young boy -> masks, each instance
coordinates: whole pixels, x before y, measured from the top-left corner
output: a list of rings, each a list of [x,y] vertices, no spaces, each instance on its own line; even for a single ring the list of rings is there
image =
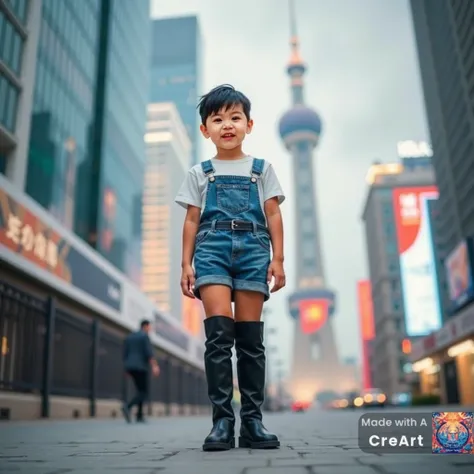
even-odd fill
[[[264,400],[265,370],[265,349],[263,343],[263,323],[261,317],[264,302],[268,300],[271,293],[285,286],[282,219],[279,206],[286,199],[273,168],[268,162],[246,155],[242,150],[242,143],[254,126],[250,115],[251,104],[246,96],[229,85],[223,85],[215,88],[201,98],[199,108],[202,123],[200,129],[206,139],[210,138],[216,147],[217,152],[214,158],[193,167],[189,172],[176,198],[177,203],[187,209],[183,231],[182,266],[181,288],[184,295],[202,300],[206,316],[204,323],[206,339],[205,366],[209,397],[213,408],[213,428],[204,441],[203,450],[225,450],[235,447],[234,431],[235,417],[232,405],[233,385],[231,351],[235,340],[239,386],[241,397],[241,423],[239,446],[254,448],[277,448],[280,444],[277,436],[268,432],[262,422],[261,406]],[[273,277],[274,283],[270,292],[269,285]],[[232,314],[232,301],[236,310]]]

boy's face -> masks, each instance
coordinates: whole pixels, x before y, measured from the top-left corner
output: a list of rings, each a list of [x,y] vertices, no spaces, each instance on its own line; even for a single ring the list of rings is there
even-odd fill
[[[210,138],[216,147],[229,150],[240,146],[245,138],[245,135],[251,132],[253,125],[253,120],[247,120],[241,103],[226,110],[222,109],[216,114],[209,116],[206,120],[206,124],[200,126],[200,130],[205,138]]]

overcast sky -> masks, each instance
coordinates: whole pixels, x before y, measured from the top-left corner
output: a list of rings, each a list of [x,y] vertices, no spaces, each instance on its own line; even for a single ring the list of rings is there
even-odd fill
[[[322,226],[322,244],[327,283],[338,294],[338,307],[333,321],[341,357],[360,357],[356,281],[368,277],[363,227],[360,218],[367,190],[365,176],[369,165],[376,159],[386,162],[398,160],[395,143],[405,139],[428,140],[423,99],[408,0],[295,0],[297,25],[302,55],[308,67],[305,78],[305,101],[321,115],[324,127],[319,147],[314,154],[316,191],[318,198],[318,211]],[[275,167],[288,199],[282,206],[286,235],[285,249],[286,257],[287,287],[272,297],[268,305],[272,310],[272,324],[278,328],[278,336],[273,337],[281,355],[288,363],[291,352],[293,326],[288,316],[286,301],[295,284],[293,242],[293,202],[292,163],[277,134],[278,120],[290,105],[290,88],[285,69],[289,56],[288,0],[240,0],[236,3],[214,0],[152,0],[152,18],[196,14],[199,18],[203,40],[203,92],[221,83],[231,83],[249,96],[253,105],[254,131],[245,144],[245,152],[270,160]],[[202,148],[202,159],[210,158],[215,151],[205,143]]]

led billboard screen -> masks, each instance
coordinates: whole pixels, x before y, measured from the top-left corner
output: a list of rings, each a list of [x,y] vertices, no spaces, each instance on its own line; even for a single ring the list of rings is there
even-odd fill
[[[328,317],[329,301],[326,299],[309,299],[299,301],[300,319],[300,323],[301,329],[304,334],[311,334],[315,333],[321,329],[327,321]]]
[[[451,303],[452,301],[454,311],[474,299],[474,288],[472,270],[472,264],[474,252],[472,250],[473,244],[472,239],[468,239],[460,242],[456,248],[449,254],[445,261],[446,270],[449,287],[449,292]]]
[[[428,201],[439,198],[437,188],[433,186],[417,187],[395,188],[393,192],[393,200],[403,296],[406,332],[409,337],[426,335],[441,328],[441,313],[435,262],[435,256],[428,205]]]

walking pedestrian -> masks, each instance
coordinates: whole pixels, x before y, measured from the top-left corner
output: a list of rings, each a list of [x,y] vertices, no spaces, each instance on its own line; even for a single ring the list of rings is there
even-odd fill
[[[148,334],[151,328],[150,320],[143,320],[140,325],[140,330],[132,333],[125,338],[123,349],[123,360],[125,371],[133,380],[136,391],[135,395],[129,402],[124,404],[122,408],[123,415],[129,424],[131,421],[131,411],[134,406],[137,405],[136,422],[144,422],[143,405],[148,398],[149,392],[150,368],[153,376],[158,376],[160,371],[158,364],[154,356],[152,345]]]

